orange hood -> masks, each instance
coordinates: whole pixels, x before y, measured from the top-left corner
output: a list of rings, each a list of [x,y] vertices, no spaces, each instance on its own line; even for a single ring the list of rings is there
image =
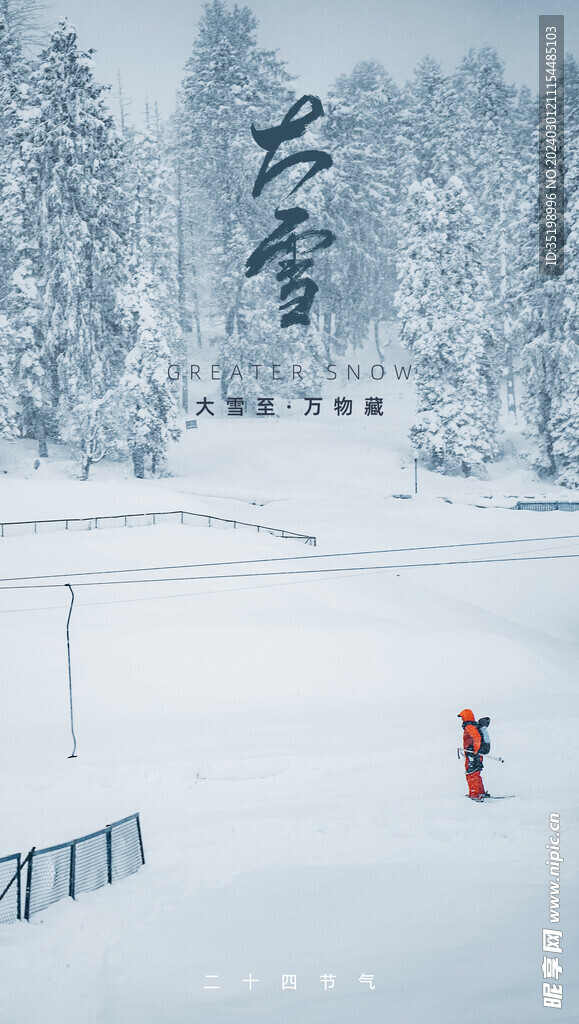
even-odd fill
[[[470,722],[474,722],[475,720],[472,710],[465,708],[456,716],[462,718],[464,724],[465,723]]]

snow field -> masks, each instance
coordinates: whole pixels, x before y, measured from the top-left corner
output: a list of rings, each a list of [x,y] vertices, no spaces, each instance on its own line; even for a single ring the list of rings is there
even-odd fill
[[[63,590],[0,593],[5,678],[10,679],[2,722],[4,852],[64,841],[140,809],[147,862],[144,871],[119,885],[51,908],[27,925],[2,928],[0,1001],[7,1024],[80,1024],[289,1021],[383,1021],[387,1013],[407,1020],[462,1021],[466,994],[486,978],[488,1020],[541,1022],[541,928],[546,925],[547,876],[543,855],[549,811],[559,810],[570,851],[575,797],[571,774],[576,697],[574,611],[578,594],[572,561],[404,570],[308,581],[236,580],[77,589],[71,631],[78,760],[70,761],[65,628],[68,600]],[[164,527],[7,539],[2,546],[2,576],[310,554],[314,549],[251,532]],[[469,541],[484,530],[486,538],[561,534],[561,516],[513,518],[513,513],[424,503],[397,503],[352,495],[310,502],[307,528],[322,535],[327,550]],[[492,718],[493,751],[505,757],[504,766],[488,761],[484,774],[490,791],[515,793],[518,799],[477,806],[464,799],[465,777],[454,752],[461,739],[457,713],[465,704]],[[93,513],[114,504],[101,483],[92,490]],[[272,506],[253,510],[257,520],[276,525],[283,513]],[[281,974],[297,973],[297,991],[281,992]],[[204,974],[219,974],[221,990],[203,991]],[[283,512],[289,529],[300,519],[298,502]],[[324,993],[319,975],[334,972],[336,989]],[[357,981],[362,972],[376,974],[375,992]],[[566,919],[566,962],[572,958],[570,915]],[[251,973],[261,980],[250,994],[242,980]],[[576,891],[567,876],[564,889],[569,909]],[[129,511],[137,510],[143,489],[136,485]],[[569,976],[565,988],[568,1007],[576,994]],[[542,554],[555,544],[528,545]]]

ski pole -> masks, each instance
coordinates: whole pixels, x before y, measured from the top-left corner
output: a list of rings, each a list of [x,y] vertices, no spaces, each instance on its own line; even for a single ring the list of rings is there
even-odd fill
[[[482,754],[476,755],[472,751],[469,756],[477,756],[489,758],[501,762],[499,763],[504,763],[504,758],[498,757],[488,754]],[[461,755],[466,757],[466,752],[460,748],[457,748],[457,755],[459,759]]]

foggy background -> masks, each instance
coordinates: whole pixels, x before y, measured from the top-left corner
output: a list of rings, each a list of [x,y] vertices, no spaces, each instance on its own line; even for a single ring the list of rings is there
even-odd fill
[[[505,62],[505,80],[537,90],[538,68],[538,17],[549,13],[546,3],[531,0],[448,0],[435,5],[429,0],[408,0],[403,4],[390,0],[254,0],[247,4],[258,20],[258,45],[277,50],[291,73],[297,76],[296,90],[324,95],[330,83],[340,74],[349,73],[358,60],[378,58],[401,87],[418,61],[428,53],[440,61],[445,74],[454,69],[470,48],[491,44]],[[158,103],[162,118],[170,115],[203,7],[200,0],[79,0],[55,0],[47,5],[46,18],[51,24],[65,14],[77,26],[81,48],[95,47],[96,79],[116,86],[117,72],[121,73],[124,93],[133,101],[128,113],[138,125],[144,120],[145,103]],[[579,51],[579,23],[577,3],[558,4],[555,13],[567,15],[565,26],[566,50]]]

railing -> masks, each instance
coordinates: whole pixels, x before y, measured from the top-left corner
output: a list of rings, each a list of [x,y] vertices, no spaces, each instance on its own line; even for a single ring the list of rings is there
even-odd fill
[[[93,891],[124,878],[138,870],[145,863],[139,817],[137,813],[113,823],[99,831],[68,842],[40,850],[33,848],[22,862],[20,853],[0,859],[0,923],[10,923],[21,919],[21,872],[27,865],[27,873],[24,906],[24,919],[29,920],[32,915],[42,911],[52,904],[67,897],[75,898],[80,893]]]
[[[555,501],[551,502],[547,501],[516,501],[515,510],[551,511],[579,511],[579,502],[567,501]]]
[[[209,527],[252,529],[282,538],[299,540],[316,547],[316,537],[274,527],[186,511],[136,513],[124,515],[8,522],[0,523],[0,537],[10,537],[33,534],[42,534],[61,531],[90,530],[124,527],[149,526],[164,523],[173,523],[194,525],[199,521]]]

